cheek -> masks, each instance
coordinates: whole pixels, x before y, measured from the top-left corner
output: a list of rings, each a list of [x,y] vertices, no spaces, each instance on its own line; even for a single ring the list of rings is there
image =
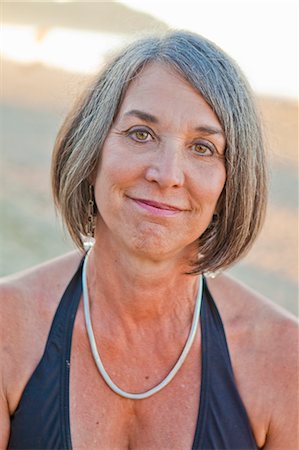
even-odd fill
[[[116,177],[120,178],[119,176],[123,170],[122,161],[120,155],[115,152],[113,148],[108,148],[105,143],[102,151],[101,160],[98,167],[95,180],[95,188],[97,193],[106,192],[110,190],[115,183]]]
[[[129,154],[125,146],[119,139],[112,136],[106,140],[102,152],[102,157],[101,164],[98,171],[98,177],[102,177],[105,173],[105,179],[109,182],[110,186],[117,185],[122,185],[127,183],[137,171],[139,166],[137,161],[133,160],[132,155]]]
[[[225,185],[226,179],[226,171],[224,166],[218,171],[220,172],[216,175],[215,173],[215,177],[211,179],[212,183],[213,191],[214,191],[214,195],[217,196],[217,201],[220,196],[222,192]]]
[[[198,198],[204,199],[213,207],[215,206],[221,194],[225,184],[226,178],[226,172],[224,164],[222,162],[216,165],[208,167],[203,167],[200,174],[197,178],[196,189]]]

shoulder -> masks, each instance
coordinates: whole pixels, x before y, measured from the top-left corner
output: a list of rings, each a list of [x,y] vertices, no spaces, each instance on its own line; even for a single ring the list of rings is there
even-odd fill
[[[271,336],[270,341],[265,340],[265,345],[279,347],[283,344],[287,344],[291,340],[295,339],[297,335],[299,323],[296,317],[267,298],[227,274],[222,274],[214,279],[208,279],[208,286],[211,293],[214,298],[224,320],[229,327],[234,326],[241,329],[245,327],[247,332],[251,329],[253,334],[260,336]]]
[[[24,302],[36,297],[40,298],[44,298],[46,294],[53,291],[59,294],[74,273],[83,255],[79,251],[75,251],[56,258],[18,273],[4,277],[0,279],[0,307],[6,309],[12,305],[17,306],[19,302]]]
[[[17,386],[27,379],[42,354],[52,320],[61,297],[70,280],[76,271],[82,257],[81,252],[75,251],[14,275],[8,276],[0,280],[0,359],[1,363],[0,372],[2,383],[2,388],[7,392],[12,392],[11,399],[17,391]]]
[[[298,397],[298,378],[299,368],[298,364],[299,356],[298,348],[299,326],[297,318],[290,313],[263,296],[227,275],[223,274],[213,279],[208,279],[208,286],[218,308],[224,324],[238,388],[252,418],[252,422],[256,421],[264,424],[264,435],[267,435],[267,443],[274,448],[295,448],[292,440],[297,429],[298,413],[297,407]]]
[[[22,322],[27,322],[31,316],[42,313],[44,308],[52,308],[56,306],[68,283],[75,272],[83,255],[75,251],[13,275],[5,277],[0,280],[0,315],[3,327],[0,329],[21,325]]]
[[[267,362],[268,371],[272,370],[271,377],[277,371],[278,379],[285,376],[287,370],[294,366],[298,361],[298,341],[299,323],[296,317],[273,302],[226,274],[222,274],[214,279],[208,279],[208,286],[213,297],[218,307],[226,329],[229,335],[233,336],[236,342],[244,345],[244,349],[250,345],[251,349],[251,354],[254,350],[256,358],[260,357],[263,362]]]

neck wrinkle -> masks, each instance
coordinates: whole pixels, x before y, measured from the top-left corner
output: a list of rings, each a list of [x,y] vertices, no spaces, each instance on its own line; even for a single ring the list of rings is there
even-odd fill
[[[153,272],[138,270],[133,270],[130,264],[123,265],[119,258],[109,258],[102,263],[103,258],[99,256],[101,249],[94,248],[89,258],[89,263],[87,269],[87,279],[91,308],[96,312],[109,314],[123,322],[129,323],[133,326],[140,326],[147,323],[152,323],[156,320],[165,320],[177,318],[184,322],[190,323],[190,316],[192,319],[198,287],[198,277],[184,274],[177,265],[168,269]]]

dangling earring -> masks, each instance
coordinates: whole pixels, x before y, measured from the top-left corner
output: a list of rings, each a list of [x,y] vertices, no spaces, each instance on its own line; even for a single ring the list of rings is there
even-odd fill
[[[92,185],[89,185],[89,191],[88,210],[88,214],[87,221],[85,229],[87,238],[84,241],[84,247],[87,252],[93,245],[95,241],[94,237],[95,227],[96,216],[95,212],[94,195],[94,190]]]
[[[211,224],[214,225],[218,222],[219,218],[219,214],[218,213],[214,213],[213,215]]]
[[[208,227],[208,230],[211,230],[216,228],[218,224],[219,220],[219,215],[218,213],[214,213],[212,217],[212,219]]]
[[[217,232],[216,228],[219,222],[219,215],[218,213],[214,213],[212,217],[212,220],[209,226],[211,232],[214,227],[214,232]],[[208,271],[204,272],[204,276],[207,278],[214,278],[222,272],[222,269],[219,269],[215,271]]]

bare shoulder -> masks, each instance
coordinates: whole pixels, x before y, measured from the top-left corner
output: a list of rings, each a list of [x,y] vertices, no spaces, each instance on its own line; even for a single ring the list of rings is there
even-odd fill
[[[264,358],[267,362],[269,370],[277,371],[278,378],[284,377],[284,369],[290,368],[298,364],[298,341],[299,323],[296,317],[273,302],[226,274],[222,274],[214,279],[209,280],[208,285],[220,311],[225,327],[230,335],[234,336],[235,341],[245,345],[244,339],[249,343],[253,351],[255,349],[260,356],[264,352]]]
[[[208,286],[220,312],[224,324],[236,379],[241,395],[246,405],[254,427],[255,422],[260,443],[269,449],[296,448],[296,439],[298,419],[298,393],[299,353],[298,343],[299,331],[299,324],[296,317],[263,296],[227,275],[223,274],[213,279],[208,279]]]
[[[62,295],[70,280],[74,274],[82,257],[79,251],[75,251],[14,275],[2,278],[0,282],[0,355],[1,366],[0,371],[2,387],[5,391],[12,411],[17,403],[21,390],[41,357],[55,311]]]
[[[32,299],[40,298],[41,300],[47,297],[50,292],[60,294],[64,289],[77,268],[82,256],[78,250],[56,258],[18,273],[4,277],[0,279],[0,306],[3,313],[12,307],[17,308],[19,303],[23,306]]]
[[[38,315],[41,320],[48,310],[50,313],[57,305],[61,296],[67,285],[77,268],[82,256],[78,251],[75,251],[16,274],[5,277],[0,280],[0,304],[1,330],[5,330],[9,327],[10,331],[32,321]]]
[[[215,278],[208,280],[208,286],[224,318],[228,325],[244,326],[265,337],[271,335],[271,342],[265,341],[265,344],[271,346],[280,346],[286,344],[291,340],[296,339],[297,341],[299,323],[297,318],[291,313],[277,305],[272,301],[227,274],[222,274]]]

